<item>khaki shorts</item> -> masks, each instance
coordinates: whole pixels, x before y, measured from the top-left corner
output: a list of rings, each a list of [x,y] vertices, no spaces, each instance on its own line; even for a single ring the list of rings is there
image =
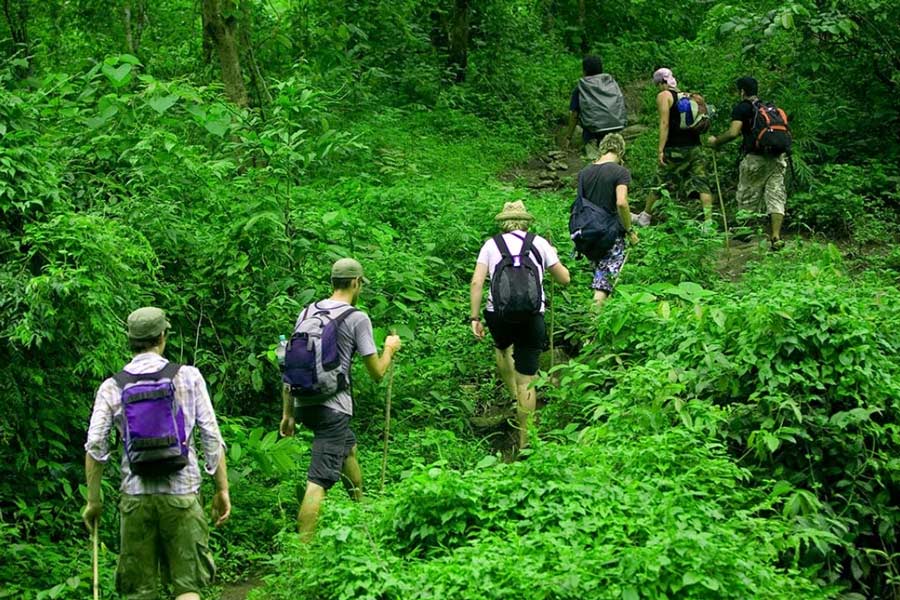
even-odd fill
[[[212,556],[208,546],[209,528],[197,495],[123,495],[120,504],[121,530],[121,549],[116,576],[116,589],[126,600],[157,600],[161,573],[163,583],[171,584],[175,596],[191,592],[198,593],[213,580],[215,569]]]
[[[657,186],[666,187],[673,196],[681,196],[685,198],[701,194],[710,194],[711,190],[708,181],[706,158],[700,146],[692,147],[677,147],[665,149],[665,166],[657,165]]]
[[[771,157],[754,154],[747,154],[742,160],[739,167],[739,180],[736,197],[738,209],[751,212],[756,214],[764,211],[769,214],[785,214],[786,191],[784,177],[787,165],[786,156]]]

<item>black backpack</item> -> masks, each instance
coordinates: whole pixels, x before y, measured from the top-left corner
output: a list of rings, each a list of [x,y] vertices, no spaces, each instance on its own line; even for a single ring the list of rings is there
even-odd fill
[[[527,233],[523,241],[522,249],[517,256],[513,256],[503,238],[503,234],[499,234],[493,238],[502,256],[501,260],[497,265],[491,278],[491,294],[494,310],[501,320],[511,323],[522,322],[539,313],[542,307],[543,297],[539,266],[532,259],[532,255],[537,253],[533,245],[535,237],[534,233]]]
[[[592,261],[597,261],[603,258],[613,246],[618,238],[625,234],[617,215],[612,215],[605,209],[584,198],[582,174],[578,174],[578,194],[570,209],[569,232],[577,253]]]
[[[783,110],[778,108],[772,103],[766,103],[756,100],[752,102],[754,113],[754,118],[751,128],[751,133],[753,141],[753,151],[767,156],[777,156],[791,152],[792,139],[787,116]]]

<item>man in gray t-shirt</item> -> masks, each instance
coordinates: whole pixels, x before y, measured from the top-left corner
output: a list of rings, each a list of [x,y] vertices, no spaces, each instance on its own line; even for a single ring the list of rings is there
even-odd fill
[[[288,386],[283,387],[283,412],[280,429],[282,436],[293,436],[297,419],[314,432],[311,461],[307,475],[307,487],[297,516],[299,533],[306,542],[312,539],[320,507],[326,493],[338,480],[342,480],[351,498],[359,501],[362,496],[362,476],[357,457],[357,448],[355,435],[348,425],[353,412],[352,385],[340,391],[320,404],[302,406],[293,399]],[[393,334],[386,338],[382,355],[378,355],[373,336],[371,320],[365,313],[354,308],[363,285],[367,283],[361,264],[352,258],[343,258],[334,263],[331,273],[333,292],[329,298],[314,303],[301,312],[295,325],[295,331],[310,313],[326,311],[335,317],[347,311],[351,311],[338,326],[338,351],[341,371],[349,379],[353,354],[360,354],[368,372],[375,381],[380,381],[390,366],[393,356],[401,347],[400,338]]]

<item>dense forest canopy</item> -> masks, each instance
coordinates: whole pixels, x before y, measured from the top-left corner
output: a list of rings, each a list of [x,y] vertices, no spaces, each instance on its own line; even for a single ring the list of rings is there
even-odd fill
[[[900,112],[900,3],[890,0],[709,1],[463,0],[166,0],[0,0],[0,544],[0,598],[85,598],[90,592],[90,546],[80,525],[85,431],[97,385],[127,361],[123,319],[138,305],[165,306],[174,329],[167,355],[204,373],[228,445],[235,515],[213,538],[222,582],[254,581],[250,598],[899,598],[900,594],[900,368],[896,357],[900,338]],[[657,126],[651,73],[664,65],[717,108],[713,130],[726,129],[738,77],[751,74],[790,117],[795,145],[786,224],[792,241],[782,254],[722,250],[723,234],[699,229],[696,205],[664,198],[660,223],[642,231],[613,298],[598,316],[589,312],[588,267],[571,259],[566,226],[575,179],[536,192],[521,172],[557,145],[585,54],[597,54],[624,89],[631,124],[640,125],[627,150],[635,204],[653,187]],[[354,419],[370,500],[358,506],[332,493],[315,546],[297,544],[293,519],[312,436],[279,439],[280,379],[273,348],[305,304],[329,293],[328,266],[345,254],[360,258],[372,283],[361,298],[379,343],[392,328],[405,340],[396,370],[387,486],[376,489],[385,389],[359,376]],[[556,364],[537,384],[544,406],[525,461],[502,462],[503,425],[479,430],[470,420],[507,401],[494,373],[489,343],[475,344],[465,325],[469,276],[481,243],[494,232],[493,216],[506,201],[523,198],[574,274],[573,286],[554,292]],[[117,546],[116,475],[109,468],[101,533],[103,597],[112,597]],[[734,209],[737,143],[716,155],[726,213]]]

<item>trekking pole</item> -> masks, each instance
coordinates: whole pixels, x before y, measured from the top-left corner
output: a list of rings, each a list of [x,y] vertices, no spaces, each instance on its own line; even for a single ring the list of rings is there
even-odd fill
[[[550,362],[550,369],[552,370],[555,365],[555,304],[554,300],[555,282],[551,274],[551,284],[549,300],[550,324],[550,336],[549,340]],[[548,234],[548,240],[552,247],[552,236]]]
[[[720,181],[717,166],[717,162],[715,150],[713,150],[712,154],[714,173],[719,200],[722,213],[722,217],[725,234],[725,242],[726,252],[730,254],[730,247],[729,230],[722,192],[721,193]]]
[[[95,517],[93,526],[92,537],[92,550],[93,554],[92,561],[93,583],[93,600],[99,600],[99,539],[98,541],[99,518]]]
[[[383,448],[380,483],[380,492],[384,491],[385,484],[388,450],[390,423],[391,404],[394,369],[393,356],[392,361],[388,369],[388,382],[386,394],[385,417]]]

